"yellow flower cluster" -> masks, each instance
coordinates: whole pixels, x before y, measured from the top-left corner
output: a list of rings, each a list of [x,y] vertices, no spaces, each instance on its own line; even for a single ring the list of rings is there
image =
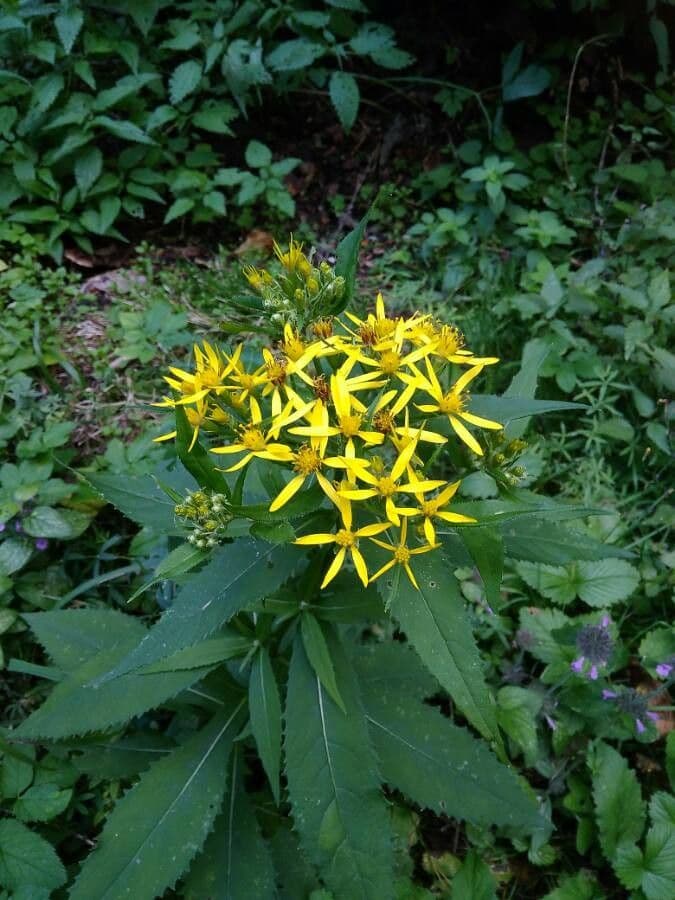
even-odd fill
[[[416,313],[409,318],[388,315],[381,295],[377,297],[375,312],[362,319],[348,312],[343,317],[315,321],[308,337],[287,323],[278,346],[263,350],[259,366],[247,367],[242,343],[229,355],[207,344],[195,348],[195,372],[172,368],[166,379],[174,394],[160,405],[183,407],[193,428],[193,445],[201,428],[221,435],[222,444],[211,448],[215,455],[237,457],[227,472],[240,470],[256,458],[276,462],[288,470],[291,477],[270,506],[271,511],[281,510],[307,483],[316,481],[336,509],[338,523],[334,532],[305,535],[295,540],[298,545],[333,545],[336,552],[321,585],[328,585],[349,557],[364,586],[400,564],[414,586],[418,586],[410,563],[414,556],[437,549],[436,522],[463,523],[475,521],[447,509],[460,483],[428,478],[425,469],[448,438],[429,424],[430,417],[445,417],[458,438],[479,456],[484,451],[467,426],[499,430],[502,425],[471,413],[467,387],[494,358],[477,358],[464,347],[462,336],[454,327],[440,324],[430,316]],[[372,541],[392,556],[378,571],[370,575],[359,542]],[[397,536],[388,542],[379,538],[388,531]],[[465,368],[453,381],[453,365]],[[174,432],[157,440],[173,438]],[[409,529],[408,522],[421,527]]]

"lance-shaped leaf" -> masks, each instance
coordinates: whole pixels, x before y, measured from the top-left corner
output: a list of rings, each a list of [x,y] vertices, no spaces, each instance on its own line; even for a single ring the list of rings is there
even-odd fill
[[[341,240],[337,248],[336,257],[335,274],[344,278],[345,282],[344,291],[340,300],[336,302],[330,312],[337,315],[345,309],[354,294],[360,249],[366,226],[374,205],[372,205],[355,228]]]
[[[442,554],[438,551],[414,557],[413,567],[420,590],[415,589],[400,566],[396,566],[389,577],[384,576],[376,582],[385,593],[390,612],[399,623],[424,664],[449,693],[463,714],[486,738],[499,741],[495,701],[488,688],[483,675],[480,658],[466,610],[456,580]]]
[[[209,667],[245,654],[251,647],[251,639],[238,634],[231,630],[227,630],[219,636],[212,638],[178,651],[165,659],[137,670],[138,674],[152,674],[162,672],[173,672],[182,670]]]
[[[138,618],[115,610],[103,608],[82,608],[25,614],[24,618],[48,655],[59,669],[66,672],[72,671],[94,656],[119,644],[140,641],[147,632]]]
[[[249,706],[251,727],[262,763],[269,780],[277,805],[280,800],[279,773],[280,769],[282,724],[281,719],[281,705],[278,688],[268,652],[265,647],[261,647],[253,660],[249,683]]]
[[[301,638],[296,635],[288,680],[285,744],[288,786],[295,826],[307,855],[320,869],[337,900],[379,900],[390,895],[393,877],[387,806],[380,791],[380,782],[353,670],[336,640],[330,640],[330,651],[335,667],[337,683],[347,711],[346,716],[331,699],[307,659]]]
[[[129,518],[141,525],[153,528],[161,533],[170,533],[176,531],[176,525],[174,512],[175,502],[165,494],[150,475],[137,476],[96,473],[87,476],[87,480],[102,497]]]
[[[571,561],[595,561],[610,558],[632,558],[631,553],[615,546],[605,544],[583,533],[552,522],[545,522],[537,518],[514,520],[504,525],[502,531],[505,552],[508,557],[551,565],[563,565]]]
[[[500,605],[500,591],[503,571],[504,551],[502,537],[498,529],[486,527],[485,528],[459,529],[459,536],[466,547],[479,572],[484,587],[487,604],[492,607],[498,609]]]
[[[224,624],[237,612],[279,587],[292,572],[299,555],[292,550],[249,539],[242,539],[215,550],[212,560],[179,592],[174,602],[140,644],[117,666],[97,682],[102,683],[138,668],[164,659],[173,653],[205,639]]]
[[[130,673],[116,680],[106,682],[97,687],[92,685],[102,673],[107,672],[138,644],[138,638],[134,637],[97,654],[75,669],[57,685],[42,705],[15,730],[15,735],[28,739],[58,739],[106,729],[122,724],[146,711],[157,707],[202,679],[213,667],[213,663],[207,666],[168,673],[148,674]]]
[[[396,680],[387,680],[385,671],[377,682],[372,676],[380,655],[376,652],[371,660],[370,677],[360,683],[371,735],[385,781],[405,794],[422,807],[479,825],[507,825],[534,829],[542,825],[536,798],[521,784],[514,770],[497,760],[487,745],[472,735],[469,730],[455,725],[438,711],[402,690]],[[385,657],[381,658],[381,664],[390,662]]]
[[[186,743],[151,767],[117,804],[107,821],[96,850],[88,857],[70,894],[70,900],[90,900],[95,897],[105,900],[120,900],[131,897],[135,900],[152,900],[174,885],[203,844],[219,811],[227,785],[228,761],[234,739],[242,723],[243,699],[237,708],[218,715]]]
[[[516,420],[528,418],[534,415],[571,410],[582,410],[587,409],[587,405],[569,401],[543,400],[515,397],[472,394],[471,399],[471,411],[478,415],[498,421],[503,424]]]
[[[313,616],[304,612],[301,618],[301,635],[307,658],[322,684],[336,704],[346,713],[345,707],[338,688],[333,664],[327,642],[320,624]]]
[[[266,842],[261,835],[254,811],[245,790],[241,770],[242,765],[241,752],[235,747],[232,753],[228,782],[230,786],[223,805],[223,810],[217,819],[200,855],[195,861],[185,884],[184,893],[185,900],[251,900],[255,898],[272,898],[276,896],[275,885],[275,874],[271,856]]]

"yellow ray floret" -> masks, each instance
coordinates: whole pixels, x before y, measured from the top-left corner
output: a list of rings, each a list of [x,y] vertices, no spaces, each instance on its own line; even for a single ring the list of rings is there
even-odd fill
[[[369,579],[365,561],[358,547],[359,539],[372,537],[383,532],[389,527],[389,523],[375,523],[352,531],[352,513],[351,504],[345,500],[341,500],[339,506],[340,513],[343,525],[336,533],[320,533],[306,536],[296,539],[295,543],[304,546],[334,544],[338,549],[335,557],[324,577],[321,588],[325,588],[336,576],[343,565],[348,553],[351,558],[357,573],[364,586],[367,586]]]
[[[451,512],[444,508],[454,496],[461,482],[457,481],[449,485],[435,497],[429,499],[417,498],[419,507],[411,507],[397,508],[398,514],[404,517],[423,517],[423,529],[425,537],[430,544],[436,544],[436,534],[434,526],[434,518],[453,524],[468,524],[475,523],[476,519],[469,516]]]
[[[386,543],[375,538],[371,538],[377,545],[393,554],[392,559],[380,568],[370,579],[371,583],[397,565],[402,565],[411,583],[419,591],[419,586],[411,569],[410,562],[412,557],[437,549],[438,545],[428,545],[412,549],[406,546],[407,528],[407,520],[404,520],[401,527],[399,543],[397,545]]]

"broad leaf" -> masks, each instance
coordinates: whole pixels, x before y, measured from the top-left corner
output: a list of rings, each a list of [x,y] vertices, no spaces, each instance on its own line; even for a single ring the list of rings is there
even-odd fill
[[[317,600],[306,607],[312,614],[325,621],[347,623],[362,622],[367,619],[383,619],[385,615],[380,596],[376,587],[372,585],[364,589],[361,585],[357,588],[351,587],[339,588],[337,580],[331,586],[335,585],[335,593],[329,594],[323,590]]]
[[[66,872],[53,848],[46,840],[30,830],[22,823],[12,819],[3,819],[0,823],[0,884],[10,889],[12,892],[29,887],[40,897],[43,891],[49,894],[66,882]]]
[[[385,599],[393,616],[398,622],[425,665],[450,694],[460,710],[475,727],[488,739],[498,740],[495,703],[483,676],[480,659],[464,604],[456,580],[442,554],[437,552],[415,557],[413,565],[420,591],[414,588],[400,565],[394,568],[388,581],[386,576],[376,582],[386,594]]]
[[[254,811],[245,790],[241,770],[242,766],[241,753],[235,746],[231,759],[228,794],[223,805],[223,811],[217,819],[200,855],[195,861],[185,884],[184,893],[185,900],[251,900],[255,898],[275,897],[275,874],[268,846],[261,835]]]
[[[473,900],[496,900],[496,883],[491,870],[476,851],[470,851],[465,858],[460,869],[452,880],[452,896],[459,898],[464,897]]]
[[[308,856],[321,870],[337,900],[379,900],[390,895],[393,875],[387,808],[379,787],[379,779],[354,675],[337,642],[331,641],[331,653],[335,666],[338,686],[347,711],[346,716],[331,700],[310,664],[299,635],[295,639],[288,681],[285,744],[288,786],[295,827]]]
[[[589,751],[589,765],[592,775],[594,805],[600,843],[607,858],[613,862],[618,847],[622,844],[633,844],[641,837],[645,819],[645,808],[636,774],[629,768],[625,759],[613,748],[604,742],[599,742]]]
[[[249,682],[249,711],[251,728],[263,766],[268,777],[277,805],[280,801],[279,775],[280,771],[282,726],[281,719],[281,703],[278,689],[268,650],[262,646],[253,660]]]
[[[589,562],[581,562],[578,567],[578,594],[581,599],[590,606],[603,608],[620,601],[628,599],[638,586],[639,582],[639,574],[636,568],[624,560],[618,559],[604,559],[599,561]]]
[[[440,692],[440,686],[410,646],[396,641],[355,647],[353,659],[359,683],[369,694],[382,692],[390,694],[396,691],[422,701]]]
[[[329,85],[330,97],[339,119],[345,131],[349,132],[357,118],[360,101],[360,94],[358,84],[353,75],[343,71],[334,71],[330,78]]]
[[[202,73],[202,64],[194,60],[189,60],[178,65],[170,78],[169,87],[169,92],[170,100],[173,105],[177,105],[189,95],[195,91],[201,81]]]
[[[486,744],[473,736],[467,729],[456,726],[437,710],[412,697],[397,682],[387,680],[383,671],[381,681],[368,680],[361,685],[370,731],[384,780],[422,806],[443,814],[479,825],[507,825],[536,829],[542,822],[535,797],[523,788],[514,770],[499,762]]]
[[[220,808],[227,785],[227,766],[233,740],[241,726],[243,700],[235,710],[219,714],[204,728],[142,775],[137,785],[118,802],[108,819],[95,851],[88,857],[70,894],[70,900],[90,900],[93,896],[113,900],[132,897],[136,900],[152,900],[174,885],[205,841]]]
[[[233,615],[280,586],[291,574],[300,555],[291,550],[272,546],[250,539],[242,539],[216,549],[211,561],[181,590],[170,607],[139,645],[101,681],[118,677],[127,672],[165,659],[173,653],[205,639],[229,620]]]
[[[662,900],[673,895],[673,887],[675,883],[675,829],[670,825],[654,825],[647,833],[644,854],[635,846],[623,845],[618,848],[614,866],[617,875],[624,885],[631,888],[640,888],[648,900]]]

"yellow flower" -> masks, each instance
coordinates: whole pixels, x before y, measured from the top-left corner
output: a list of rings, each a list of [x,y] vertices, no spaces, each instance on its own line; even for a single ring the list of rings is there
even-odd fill
[[[280,262],[289,274],[297,273],[305,279],[311,275],[312,268],[307,258],[302,251],[302,244],[295,241],[292,236],[290,238],[288,251],[284,252],[276,240],[273,245],[274,251]]]
[[[290,447],[284,444],[274,442],[278,435],[281,428],[298,415],[297,411],[292,411],[292,405],[288,404],[282,415],[277,418],[270,429],[265,430],[262,426],[262,414],[259,406],[255,398],[250,397],[251,422],[245,425],[240,426],[239,433],[240,437],[238,442],[226,446],[213,448],[211,452],[221,454],[245,453],[244,457],[225,471],[231,472],[242,468],[250,462],[254,457],[281,462],[291,462],[293,458],[293,453]]]
[[[284,338],[280,345],[283,352],[291,361],[296,361],[300,359],[305,352],[307,346],[303,340],[300,334],[291,324],[287,322],[284,327]]]
[[[413,549],[406,547],[407,525],[407,520],[404,520],[400,532],[400,539],[398,545],[389,544],[372,537],[374,543],[393,554],[392,559],[379,569],[370,579],[370,584],[398,564],[403,566],[410,581],[415,588],[419,591],[419,586],[410,567],[410,560],[412,556],[422,554],[435,549],[440,545],[428,545]]]
[[[268,272],[265,269],[259,270],[252,266],[247,266],[242,269],[244,275],[251,286],[257,291],[261,291],[264,285],[271,283],[272,279]]]
[[[436,535],[433,520],[438,519],[451,523],[475,523],[476,519],[471,517],[443,510],[455,494],[460,484],[460,480],[449,485],[436,496],[427,500],[418,498],[419,507],[403,508],[397,508],[397,512],[404,517],[424,516],[423,528],[426,539],[431,544],[436,544]]]
[[[381,444],[384,440],[384,434],[363,429],[363,414],[353,412],[353,400],[343,378],[335,374],[331,378],[331,395],[335,409],[337,420],[337,425],[319,425],[301,426],[289,429],[290,433],[305,436],[323,438],[334,436],[341,436],[346,439],[346,456],[355,457],[354,437],[359,437],[367,444]]]
[[[444,483],[443,481],[424,481],[414,478],[402,484],[400,482],[408,467],[411,459],[416,449],[417,442],[413,439],[399,455],[389,474],[382,472],[377,474],[366,469],[355,471],[356,477],[372,487],[363,489],[359,488],[343,490],[339,494],[349,500],[360,501],[378,497],[385,501],[385,509],[388,521],[398,526],[400,521],[393,499],[397,493],[411,493],[416,494],[435,489]]]
[[[239,343],[232,356],[228,358],[229,368],[228,379],[230,383],[225,386],[230,390],[241,392],[234,399],[236,405],[240,404],[250,396],[258,387],[267,383],[266,365],[261,366],[252,372],[248,372],[241,361],[241,355],[244,343]]]
[[[305,546],[335,544],[339,549],[321,584],[322,590],[337,576],[349,552],[358,575],[364,586],[367,586],[369,580],[365,561],[358,547],[359,538],[371,537],[384,531],[389,527],[389,523],[375,523],[352,531],[352,512],[351,505],[348,501],[342,500],[339,505],[343,526],[335,533],[320,533],[306,536],[296,539],[296,544]]]
[[[184,407],[187,419],[193,430],[191,442],[188,448],[188,452],[192,450],[198,438],[200,427],[206,423],[210,418],[208,400],[201,395],[195,401],[193,397],[191,401],[195,403],[195,408],[188,406]],[[173,439],[177,436],[177,431],[174,430],[169,433],[165,434],[153,439],[154,442],[161,442]],[[172,401],[167,399],[163,404],[152,404],[158,406],[162,405],[167,406],[174,406],[181,405],[186,401]]]
[[[363,344],[367,346],[373,346],[394,335],[399,324],[404,321],[400,318],[391,319],[387,315],[382,294],[378,292],[376,300],[376,314],[369,313],[366,320],[362,320],[346,310],[345,314],[357,327],[357,333],[349,332]]]
[[[340,457],[330,457],[324,459],[325,445],[315,447],[304,443],[293,454],[292,468],[297,474],[284,487],[273,501],[269,508],[270,512],[274,512],[283,507],[300,489],[307,479],[315,475],[319,484],[327,495],[334,503],[339,504],[339,496],[327,478],[322,474],[321,470],[324,465],[341,468],[345,467],[345,461]]]
[[[418,406],[419,410],[426,413],[434,413],[447,415],[449,422],[460,439],[472,450],[479,455],[483,455],[483,451],[478,442],[463,424],[461,419],[479,427],[496,430],[500,430],[503,426],[499,423],[474,415],[466,410],[467,396],[463,394],[465,387],[482,371],[483,365],[476,365],[461,375],[457,381],[447,392],[443,390],[429,361],[427,360],[428,381],[424,389],[436,401],[432,404],[423,404]]]

